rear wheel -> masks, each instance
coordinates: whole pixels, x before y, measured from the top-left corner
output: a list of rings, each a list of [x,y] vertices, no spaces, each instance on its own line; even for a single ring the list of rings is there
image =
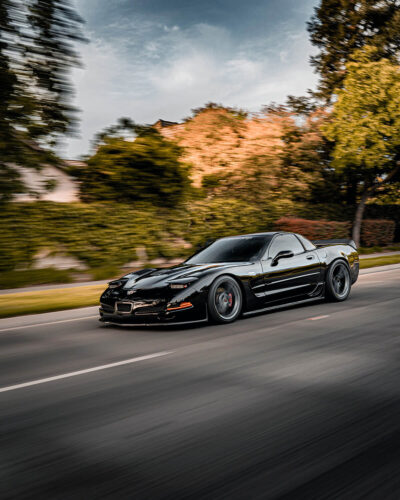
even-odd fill
[[[211,319],[218,323],[229,323],[235,321],[240,314],[242,307],[242,293],[239,285],[236,280],[228,276],[221,276],[214,281],[210,288],[208,296],[208,308]]]
[[[342,261],[335,261],[329,268],[327,272],[326,287],[327,295],[328,299],[335,301],[342,301],[346,300],[350,293],[351,287],[351,283],[350,272],[348,266]]]

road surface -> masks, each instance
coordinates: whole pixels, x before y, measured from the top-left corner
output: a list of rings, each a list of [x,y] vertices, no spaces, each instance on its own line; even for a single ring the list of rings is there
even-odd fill
[[[362,274],[345,304],[320,303],[247,318],[230,325],[172,329],[128,329],[99,325],[94,308],[3,320],[0,324],[0,498],[79,499],[106,498],[155,499],[203,498],[252,499],[286,498],[291,499],[400,499],[400,269]]]

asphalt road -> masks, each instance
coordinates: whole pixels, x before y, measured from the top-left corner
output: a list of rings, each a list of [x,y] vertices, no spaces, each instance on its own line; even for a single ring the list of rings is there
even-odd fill
[[[0,321],[0,498],[79,499],[106,498],[155,499],[205,498],[250,499],[288,498],[299,499],[400,499],[400,269],[362,275],[345,304],[319,303],[243,319],[231,325],[173,329],[131,329],[103,326],[96,321],[94,308],[4,320]]]

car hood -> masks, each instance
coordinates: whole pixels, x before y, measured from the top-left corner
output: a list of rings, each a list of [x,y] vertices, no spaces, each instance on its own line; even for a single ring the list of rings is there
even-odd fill
[[[168,286],[171,281],[182,280],[193,277],[198,279],[210,273],[216,272],[222,269],[226,269],[239,266],[248,265],[250,263],[229,262],[231,263],[190,264],[186,264],[184,263],[173,267],[164,269],[149,269],[147,273],[139,275],[132,273],[126,276],[128,280],[123,287],[125,289],[142,289],[157,288],[165,286]]]

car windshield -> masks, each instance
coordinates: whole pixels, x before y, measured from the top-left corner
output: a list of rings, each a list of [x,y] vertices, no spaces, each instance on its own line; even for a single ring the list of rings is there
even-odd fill
[[[255,260],[259,255],[266,243],[270,241],[271,237],[265,235],[259,236],[245,236],[219,239],[187,260],[186,263],[190,264],[228,262],[246,262]]]

